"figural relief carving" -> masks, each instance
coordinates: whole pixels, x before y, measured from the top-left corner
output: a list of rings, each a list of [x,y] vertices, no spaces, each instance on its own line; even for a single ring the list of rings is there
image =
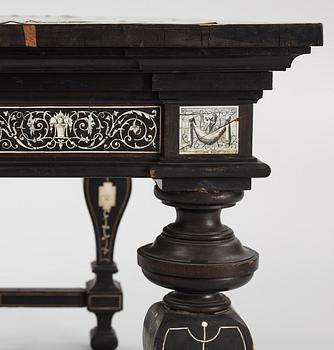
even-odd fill
[[[238,106],[182,106],[179,110],[179,154],[238,154],[239,124],[239,110]]]
[[[0,108],[0,152],[85,152],[89,151],[102,152],[125,152],[158,153],[160,149],[160,106],[125,106],[87,107],[12,107]]]

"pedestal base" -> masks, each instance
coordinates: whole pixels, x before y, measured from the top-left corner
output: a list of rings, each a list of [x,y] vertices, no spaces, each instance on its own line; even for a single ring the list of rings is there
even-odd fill
[[[233,309],[229,308],[224,312],[213,314],[199,314],[176,311],[169,309],[162,301],[153,305],[149,310],[146,316],[144,324],[143,342],[144,350],[193,350],[197,349],[202,350],[253,350],[253,344],[250,333],[246,325],[243,321]]]

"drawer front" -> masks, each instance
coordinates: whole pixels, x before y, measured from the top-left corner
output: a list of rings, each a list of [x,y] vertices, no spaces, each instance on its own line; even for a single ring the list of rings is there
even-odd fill
[[[89,152],[108,153],[160,153],[161,126],[161,106],[62,106],[12,107],[0,107],[0,153],[85,153]]]

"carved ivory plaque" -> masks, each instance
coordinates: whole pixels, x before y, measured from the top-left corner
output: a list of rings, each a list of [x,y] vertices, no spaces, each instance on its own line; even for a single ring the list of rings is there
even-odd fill
[[[0,153],[7,152],[15,153],[22,152],[28,153],[32,152],[73,153],[97,152],[102,153],[160,153],[160,106],[108,106],[104,107],[84,106],[73,107],[65,106],[39,107],[0,107]]]
[[[239,132],[239,106],[181,106],[179,110],[179,154],[238,154]]]

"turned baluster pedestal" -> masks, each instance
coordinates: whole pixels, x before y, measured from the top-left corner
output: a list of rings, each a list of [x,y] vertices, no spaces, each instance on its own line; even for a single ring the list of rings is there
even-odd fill
[[[220,218],[221,210],[232,206],[243,197],[243,191],[222,190],[192,191],[187,192],[177,191],[173,192],[162,191],[156,186],[155,195],[165,204],[175,207],[177,212],[176,222],[165,227],[162,233],[153,244],[145,246],[139,249],[139,264],[142,268],[145,275],[152,282],[175,291],[165,296],[163,301],[152,306],[146,317],[144,328],[144,349],[163,349],[181,348],[186,346],[195,348],[202,344],[204,349],[206,341],[210,348],[245,349],[252,349],[252,341],[247,327],[231,307],[230,300],[220,291],[227,291],[242,286],[250,280],[258,265],[258,254],[249,248],[243,247],[230,228],[222,224]]]

